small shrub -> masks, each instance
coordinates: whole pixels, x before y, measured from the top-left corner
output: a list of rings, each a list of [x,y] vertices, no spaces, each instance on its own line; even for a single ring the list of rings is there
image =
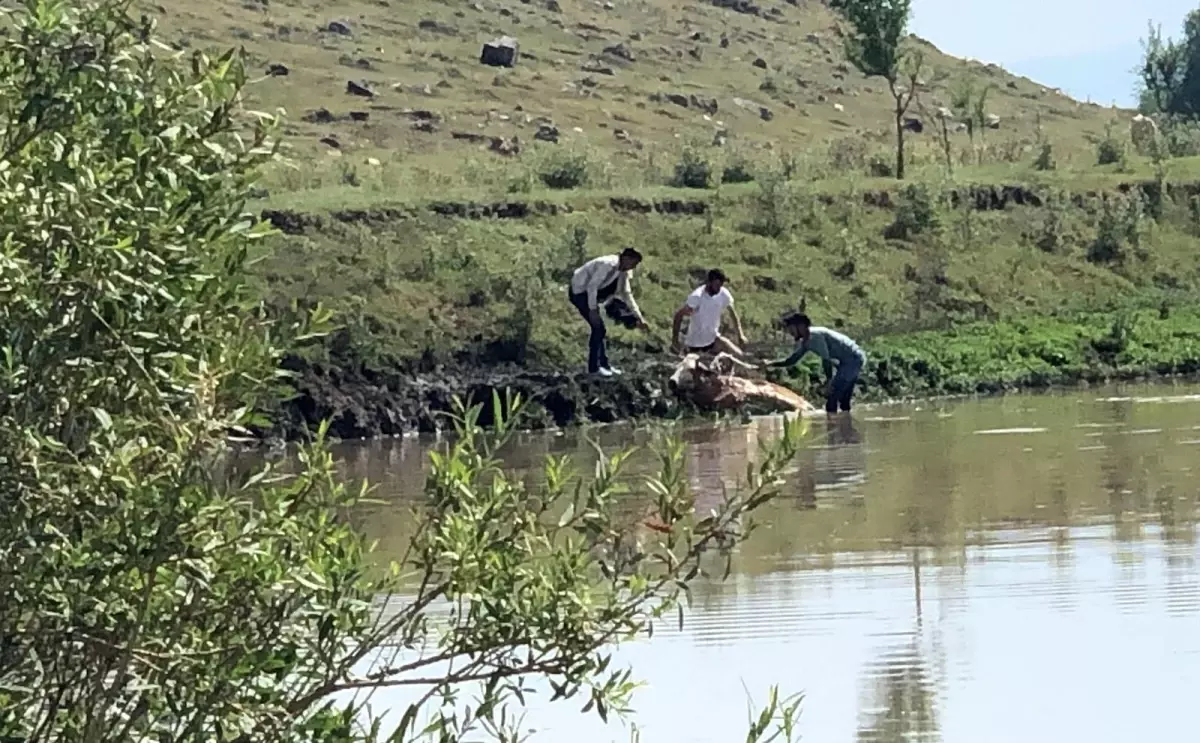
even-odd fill
[[[683,152],[679,161],[675,166],[670,185],[676,188],[707,189],[713,185],[714,172],[712,164],[696,148],[690,147]]]
[[[562,245],[559,251],[560,258],[557,262],[559,267],[551,272],[553,280],[560,283],[569,281],[575,270],[589,260],[587,245],[589,233],[585,226],[575,225],[564,236]]]
[[[1035,169],[1039,171],[1051,171],[1056,169],[1056,163],[1054,159],[1052,143],[1047,142],[1042,142],[1038,156],[1034,162]]]
[[[1189,220],[1191,232],[1195,237],[1200,237],[1200,195],[1193,195],[1188,199]]]
[[[795,153],[791,151],[780,153],[779,160],[780,171],[784,179],[791,180],[797,176],[800,172],[802,167],[802,161]]]
[[[830,167],[836,172],[862,172],[867,164],[867,144],[861,137],[846,137],[834,141],[830,144],[828,156]]]
[[[906,240],[918,235],[940,231],[941,221],[933,195],[925,184],[909,184],[902,190],[893,223],[886,228],[884,236],[890,239]]]
[[[1123,312],[1118,315],[1107,333],[1091,342],[1093,349],[1103,357],[1107,357],[1109,360],[1128,349],[1137,336],[1138,316],[1133,312]]]
[[[894,177],[895,173],[894,163],[888,159],[880,155],[875,155],[871,157],[867,166],[867,171],[872,177],[889,178]]]
[[[591,173],[590,163],[586,153],[557,150],[539,165],[537,174],[539,178],[546,187],[557,190],[567,190],[580,188],[589,184]]]
[[[780,238],[795,230],[799,216],[798,201],[792,184],[780,174],[773,173],[758,180],[759,189],[753,203],[753,220],[746,226],[746,231],[765,237]]]
[[[1140,231],[1142,214],[1140,198],[1130,198],[1124,203],[1117,203],[1117,197],[1113,196],[1104,198],[1098,219],[1096,236],[1088,250],[1087,259],[1091,262],[1101,264],[1123,264],[1127,261],[1129,247],[1137,247],[1140,240]]]
[[[1047,200],[1045,214],[1032,240],[1035,246],[1045,253],[1055,254],[1064,252],[1068,243],[1066,213],[1066,197],[1059,194],[1053,194]]]
[[[1121,163],[1125,158],[1125,148],[1123,143],[1113,135],[1113,127],[1110,122],[1106,127],[1105,136],[1097,145],[1097,161],[1099,166],[1104,166]]]
[[[722,183],[729,184],[749,183],[754,181],[755,177],[751,169],[750,163],[745,158],[737,157],[730,163],[724,167],[722,174]]]

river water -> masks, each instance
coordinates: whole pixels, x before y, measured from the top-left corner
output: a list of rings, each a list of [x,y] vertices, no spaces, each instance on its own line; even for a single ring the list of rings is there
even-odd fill
[[[1200,692],[1200,582],[1197,520],[1200,490],[1200,386],[1120,387],[1084,393],[858,408],[849,422],[816,421],[789,478],[786,495],[755,517],[763,525],[739,551],[729,580],[698,585],[682,631],[671,621],[656,627],[653,639],[624,644],[615,656],[647,684],[634,696],[635,721],[646,743],[744,741],[749,702],[761,703],[770,685],[805,695],[798,729],[806,742],[941,741],[948,743],[1047,743],[1185,739],[1196,725],[1192,705]],[[366,508],[358,519],[387,555],[402,550],[410,523],[402,501],[420,492],[427,446],[416,439],[342,445],[339,454],[348,475],[373,481],[386,504]],[[769,418],[746,424],[687,428],[689,476],[703,499],[738,481],[760,438],[777,433],[779,422]],[[533,699],[528,719],[535,741],[629,741],[629,728],[579,714],[576,702],[549,705]],[[573,453],[585,471],[594,455],[578,433],[521,436],[506,459],[517,470],[536,468],[545,454]],[[642,441],[643,435],[618,425],[588,434],[608,448]],[[406,698],[381,694],[374,702],[401,707]]]

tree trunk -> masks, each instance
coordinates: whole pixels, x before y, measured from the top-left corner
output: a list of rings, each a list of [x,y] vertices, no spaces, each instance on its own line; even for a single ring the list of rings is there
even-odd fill
[[[902,119],[903,113],[898,104],[897,107],[895,117],[897,140],[896,169],[896,176],[898,180],[903,180],[905,176],[904,147],[903,123]]]

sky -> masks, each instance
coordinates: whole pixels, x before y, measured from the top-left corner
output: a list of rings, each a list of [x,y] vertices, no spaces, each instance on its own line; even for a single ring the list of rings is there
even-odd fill
[[[1132,70],[1139,63],[1149,22],[1160,25],[1165,36],[1178,37],[1186,13],[1200,6],[1200,0],[980,0],[913,0],[912,31],[949,54],[998,64],[1014,73],[1062,90],[1078,100],[1132,107],[1135,103],[1135,77]]]

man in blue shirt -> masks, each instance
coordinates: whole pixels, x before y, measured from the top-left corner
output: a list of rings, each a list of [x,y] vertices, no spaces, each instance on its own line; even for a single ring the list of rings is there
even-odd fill
[[[798,342],[792,354],[780,361],[763,363],[763,368],[774,367],[791,367],[810,351],[822,359],[827,388],[826,410],[831,416],[840,410],[850,412],[853,390],[866,361],[866,354],[852,339],[832,329],[813,325],[807,315],[795,311],[783,318],[783,324]]]

